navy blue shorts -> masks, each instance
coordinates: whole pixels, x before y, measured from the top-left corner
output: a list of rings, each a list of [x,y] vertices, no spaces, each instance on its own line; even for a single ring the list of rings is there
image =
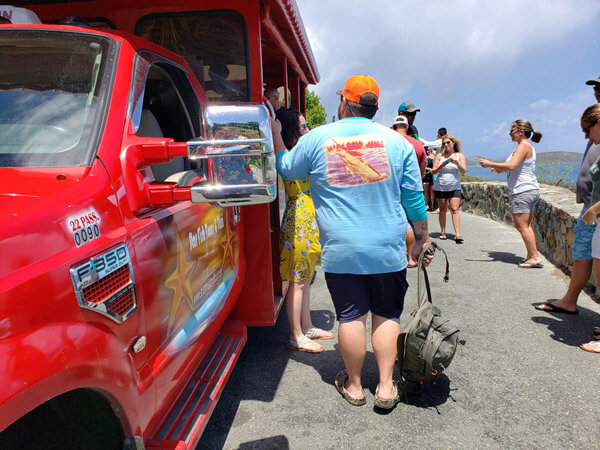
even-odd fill
[[[337,320],[341,323],[353,321],[364,315],[370,311],[379,316],[399,322],[404,303],[404,299],[408,286],[406,279],[406,269],[396,272],[377,274],[347,274],[325,273],[325,278],[336,312]]]

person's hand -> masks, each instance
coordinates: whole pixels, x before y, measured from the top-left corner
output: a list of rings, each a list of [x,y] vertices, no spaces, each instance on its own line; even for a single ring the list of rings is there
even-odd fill
[[[479,162],[480,164],[483,168],[487,168],[491,166],[491,162],[489,160],[485,159],[481,159]]]
[[[491,171],[492,173],[497,175],[501,173],[500,171],[495,168],[492,168]]]
[[[277,133],[281,134],[282,128],[282,126],[279,120],[274,118],[271,118],[271,126],[273,134]]]
[[[592,225],[596,224],[596,214],[591,211],[592,210],[587,210],[582,217],[582,221],[588,225]]]
[[[417,261],[423,249],[429,242],[429,238],[427,236],[425,239],[417,240],[415,243],[413,250],[412,255],[415,261]],[[430,264],[433,259],[433,253],[426,253],[423,257],[422,262],[422,266],[426,267]]]

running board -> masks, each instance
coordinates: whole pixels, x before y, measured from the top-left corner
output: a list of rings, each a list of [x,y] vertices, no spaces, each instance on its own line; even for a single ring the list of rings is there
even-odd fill
[[[195,448],[224,388],[247,339],[246,328],[244,324],[238,321],[227,321],[217,335],[211,349],[207,354],[182,394],[162,424],[157,437],[146,444],[146,449],[160,450],[173,449],[182,450]]]

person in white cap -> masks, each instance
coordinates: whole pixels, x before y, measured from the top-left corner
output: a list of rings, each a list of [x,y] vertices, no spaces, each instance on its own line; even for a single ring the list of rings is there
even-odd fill
[[[404,116],[400,115],[395,118],[395,120],[391,128],[399,134],[410,143],[415,152],[419,166],[422,179],[425,174],[425,169],[427,162],[427,155],[423,146],[417,139],[407,135],[408,126],[409,126],[407,118]],[[406,236],[406,243],[408,262],[408,268],[413,268],[417,266],[417,261],[412,257],[412,253],[415,242],[415,236],[411,226],[408,224]]]
[[[32,11],[24,8],[20,8],[9,5],[0,5],[0,16],[8,20],[13,24],[41,24],[41,22],[37,15]]]

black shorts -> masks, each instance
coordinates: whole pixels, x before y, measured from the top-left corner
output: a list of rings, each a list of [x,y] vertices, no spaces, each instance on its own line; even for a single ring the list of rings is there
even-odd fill
[[[396,272],[377,274],[347,274],[325,273],[325,278],[336,312],[337,320],[341,323],[353,321],[364,315],[370,311],[379,316],[399,322],[404,303],[404,299],[408,285],[406,278],[406,269]]]
[[[442,191],[434,190],[434,194],[436,198],[440,199],[461,198],[461,191],[459,188],[458,190],[450,191]]]

